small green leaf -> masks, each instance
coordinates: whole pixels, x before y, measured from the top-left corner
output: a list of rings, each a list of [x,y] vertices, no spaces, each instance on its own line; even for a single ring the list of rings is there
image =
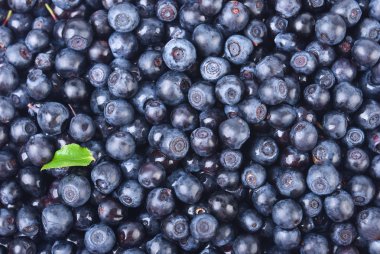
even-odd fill
[[[88,166],[91,162],[95,160],[88,148],[82,147],[77,144],[69,144],[64,146],[59,150],[56,151],[52,160],[48,163],[44,165],[41,169],[42,170],[54,168],[58,168],[74,166]]]

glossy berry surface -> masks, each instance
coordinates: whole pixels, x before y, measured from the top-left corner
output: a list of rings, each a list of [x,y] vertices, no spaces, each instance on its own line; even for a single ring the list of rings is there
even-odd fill
[[[379,189],[380,165],[380,0],[131,0],[7,0],[0,4],[0,253],[55,254],[173,254],[182,253],[219,254],[332,253],[337,254],[380,253],[380,193]],[[83,163],[79,153],[69,154],[62,165],[54,164],[59,157],[59,148],[75,143],[92,154],[88,166],[67,166],[68,160]],[[41,170],[50,161],[54,168]]]

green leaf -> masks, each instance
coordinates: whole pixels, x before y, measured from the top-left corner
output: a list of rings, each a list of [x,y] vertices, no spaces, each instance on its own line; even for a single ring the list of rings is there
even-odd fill
[[[91,162],[95,160],[91,153],[89,149],[82,147],[77,144],[69,144],[64,146],[59,150],[56,151],[52,160],[48,163],[44,165],[41,169],[42,170],[54,168],[58,168],[74,166],[88,166]]]

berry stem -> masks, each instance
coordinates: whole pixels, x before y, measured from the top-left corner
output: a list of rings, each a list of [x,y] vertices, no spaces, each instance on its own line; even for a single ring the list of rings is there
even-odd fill
[[[6,17],[3,22],[2,26],[5,26],[8,22],[13,13],[13,11],[11,10],[9,10]]]
[[[76,113],[71,104],[68,104],[69,107],[74,116],[76,116]]]
[[[50,14],[54,21],[58,21],[58,19],[52,8],[48,5],[50,4],[45,3],[45,7]]]

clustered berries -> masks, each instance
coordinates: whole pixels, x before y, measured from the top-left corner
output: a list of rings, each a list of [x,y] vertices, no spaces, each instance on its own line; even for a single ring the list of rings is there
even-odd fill
[[[29,0],[7,0],[0,3],[0,254],[109,254],[260,254],[343,254],[380,254],[380,0]],[[50,162],[58,149],[73,143],[88,149],[95,159],[89,166],[54,168],[41,171],[41,167]]]

